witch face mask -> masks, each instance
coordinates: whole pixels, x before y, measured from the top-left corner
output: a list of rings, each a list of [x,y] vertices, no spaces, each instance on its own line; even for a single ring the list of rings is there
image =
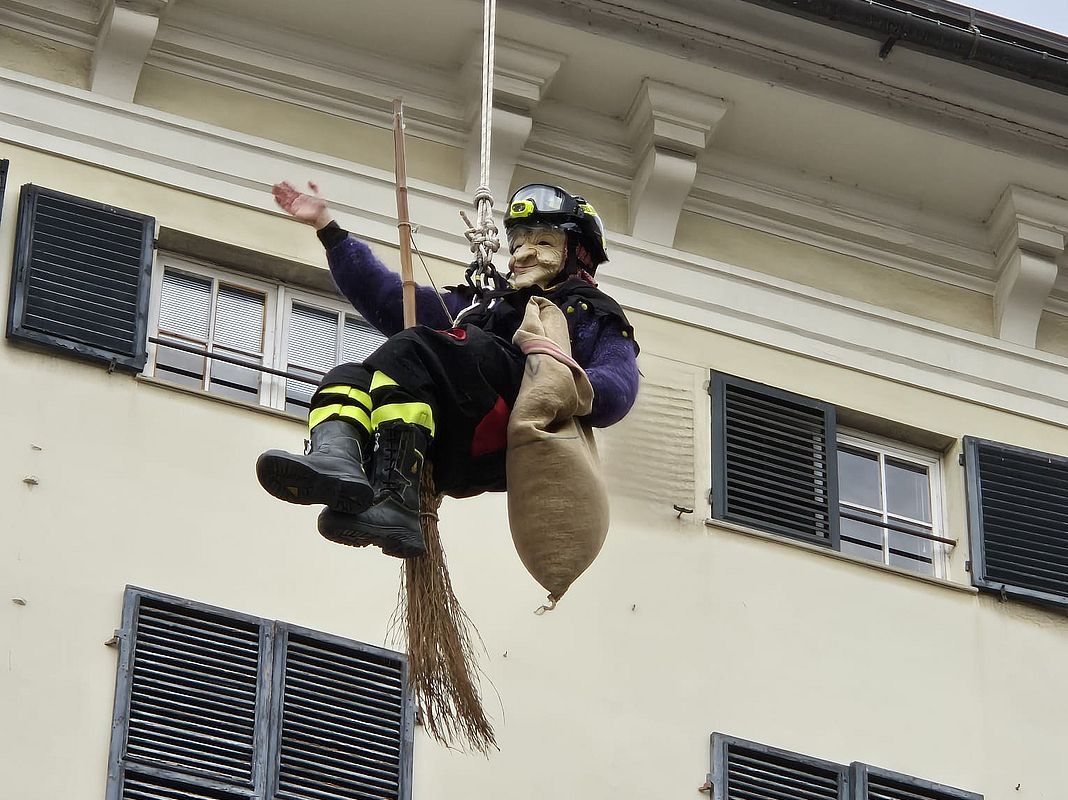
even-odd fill
[[[546,289],[563,267],[566,233],[548,227],[514,228],[509,235],[509,243],[512,254],[509,263],[511,285],[516,288],[526,288],[536,284]]]

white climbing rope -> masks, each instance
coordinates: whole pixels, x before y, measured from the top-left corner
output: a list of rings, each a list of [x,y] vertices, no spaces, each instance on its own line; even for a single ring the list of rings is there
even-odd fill
[[[480,183],[474,195],[474,203],[476,210],[476,220],[473,225],[462,211],[461,216],[469,227],[466,235],[483,276],[491,269],[493,256],[499,249],[498,229],[492,217],[493,198],[489,187],[490,173],[493,91],[494,48],[495,30],[496,0],[484,0],[481,115],[480,134]]]

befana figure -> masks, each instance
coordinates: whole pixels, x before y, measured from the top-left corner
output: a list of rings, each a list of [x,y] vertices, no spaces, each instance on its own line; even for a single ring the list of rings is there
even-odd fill
[[[338,226],[314,182],[305,193],[285,181],[272,187],[276,203],[296,220],[314,226],[325,249],[333,280],[355,309],[388,339],[361,364],[342,364],[327,373],[312,398],[309,412],[310,448],[304,456],[274,449],[261,454],[255,468],[263,489],[287,503],[326,505],[318,519],[318,531],[330,541],[353,546],[377,545],[386,554],[407,559],[425,552],[420,522],[420,486],[423,468],[429,459],[438,491],[456,498],[509,489],[505,466],[508,419],[522,382],[526,357],[512,341],[531,296],[546,297],[565,314],[573,358],[583,368],[595,393],[591,412],[580,421],[596,428],[619,422],[632,407],[638,390],[637,346],[633,330],[620,306],[595,285],[596,268],[608,260],[602,222],[590,203],[553,185],[530,184],[513,193],[504,221],[510,253],[508,276],[495,287],[456,286],[440,293],[429,287],[416,288],[417,326],[403,330],[402,280],[375,256],[368,245]]]

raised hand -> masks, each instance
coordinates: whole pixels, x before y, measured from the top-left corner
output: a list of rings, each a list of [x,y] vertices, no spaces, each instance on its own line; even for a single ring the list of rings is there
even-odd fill
[[[305,193],[300,191],[288,181],[282,181],[272,186],[272,194],[279,207],[300,222],[311,225],[317,229],[321,229],[331,222],[332,218],[325,200],[320,194],[318,184],[309,181],[308,187],[312,193]]]

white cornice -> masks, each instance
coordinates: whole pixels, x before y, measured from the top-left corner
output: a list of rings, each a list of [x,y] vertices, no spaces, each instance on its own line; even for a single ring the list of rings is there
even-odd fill
[[[540,103],[553,79],[566,58],[564,54],[554,52],[498,37],[494,46],[494,103],[529,112]],[[476,117],[481,103],[470,100],[480,101],[482,89],[482,54],[481,39],[470,48],[470,56],[461,70],[460,82],[466,95],[469,99],[469,118]]]
[[[501,0],[506,8],[563,24],[591,29],[602,35],[812,95],[982,145],[1016,153],[1026,146],[1030,156],[1063,166],[1068,163],[1068,124],[1063,113],[1064,97],[937,59],[907,52],[909,70],[890,70],[873,55],[878,48],[867,40],[777,12],[724,0],[676,0],[670,3],[641,0]]]
[[[342,101],[384,116],[390,111],[393,97],[403,96],[409,118],[452,132],[464,132],[464,98],[454,74],[418,67],[413,64],[289,32],[256,28],[257,40],[248,40],[248,27],[243,21],[221,16],[198,14],[191,19],[188,15],[162,25],[148,61],[195,77],[211,76],[210,80],[261,93],[272,89],[294,99],[311,97],[319,102]]]
[[[629,308],[932,391],[1068,426],[1068,359],[953,328],[726,264],[618,235],[610,235],[612,258],[601,279],[606,289]],[[395,242],[394,187],[389,173],[103,98],[86,92],[0,69],[0,139],[229,203],[275,214],[268,187],[280,175],[306,173],[321,176],[344,223],[369,241]],[[420,225],[420,245],[424,253],[463,266],[469,257],[468,247],[455,222],[455,211],[469,202],[461,193],[413,180],[409,189],[412,219]]]
[[[495,44],[490,123],[490,156],[488,168],[488,188],[499,204],[505,202],[515,168],[521,157],[533,127],[532,112],[536,109],[565,58],[563,54],[540,50],[508,39],[498,39]],[[481,184],[482,150],[483,55],[480,41],[462,70],[463,80],[467,95],[468,136],[464,154],[465,189],[474,196]]]
[[[112,98],[129,102],[134,98],[146,56],[155,38],[159,25],[160,16],[166,9],[170,0],[106,0],[99,32],[92,56],[90,79],[90,89]]]
[[[388,129],[392,124],[391,99],[399,94],[405,98],[407,131],[414,136],[460,148],[470,147],[469,98],[458,75],[418,66],[284,32],[255,28],[259,41],[248,43],[249,29],[244,22],[179,4],[161,27],[145,63],[171,71]],[[940,219],[937,215],[823,180],[814,179],[779,165],[765,165],[713,150],[700,157],[693,189],[683,207],[709,216],[790,237],[838,252],[991,294],[997,274],[986,232],[978,223]],[[518,164],[630,196],[637,166],[626,126],[622,120],[546,99],[532,108],[533,126],[524,141],[523,130],[511,125],[506,138]],[[543,88],[551,81],[560,56],[549,53],[534,63],[533,80]],[[523,45],[504,43],[502,69],[514,73],[524,60]],[[87,28],[91,23],[74,15],[81,6],[71,1],[66,23]],[[1068,278],[1053,293],[1068,299]],[[23,8],[19,19],[40,22]],[[521,89],[530,96],[536,85]],[[314,50],[314,59],[302,54]]]
[[[621,120],[587,111],[547,99],[534,110],[534,125],[524,158],[548,164],[559,162],[566,173],[561,173],[559,168],[546,171],[621,193],[628,192],[634,168],[632,154],[626,138],[626,129]]]
[[[1068,242],[1068,202],[1019,187],[1010,185],[1005,191],[991,217],[990,226],[1001,271],[995,293],[995,320],[998,337],[1023,345],[1035,346],[1041,317],[1059,274],[1058,261],[1065,255]]]
[[[728,103],[720,98],[712,97],[646,77],[642,81],[637,94],[626,116],[625,123],[632,149],[639,154],[649,147],[663,147],[694,158],[709,145],[716,129],[728,109]]]
[[[648,78],[643,81],[624,121],[632,150],[637,156],[635,174],[630,193],[630,223],[632,235],[669,246],[674,242],[679,218],[697,173],[697,157],[710,144],[716,128],[729,108],[725,101]]]
[[[95,42],[99,23],[99,16],[93,3],[73,0],[53,3],[51,9],[40,8],[39,4],[6,0],[0,8],[0,26],[8,27],[64,44],[91,51]]]

